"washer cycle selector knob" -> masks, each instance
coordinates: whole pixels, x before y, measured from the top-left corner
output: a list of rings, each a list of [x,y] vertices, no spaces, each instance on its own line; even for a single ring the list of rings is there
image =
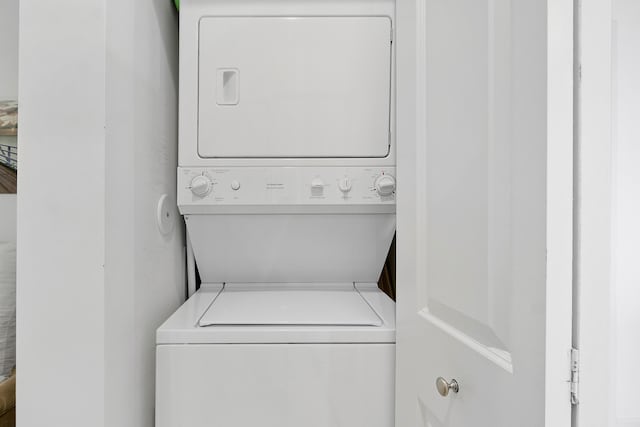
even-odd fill
[[[380,175],[375,182],[375,188],[377,192],[380,196],[388,196],[392,195],[395,190],[396,186],[395,178],[390,175]]]
[[[204,197],[210,193],[212,186],[212,182],[207,176],[203,175],[198,175],[193,178],[189,187],[193,194],[200,197]]]
[[[339,187],[340,191],[344,193],[348,193],[352,188],[352,184],[350,179],[347,177],[343,177],[339,182]]]

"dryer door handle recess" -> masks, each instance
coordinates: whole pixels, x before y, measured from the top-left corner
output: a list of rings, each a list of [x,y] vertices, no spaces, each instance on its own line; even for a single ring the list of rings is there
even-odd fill
[[[239,73],[237,69],[217,69],[216,102],[219,105],[237,105],[239,101]]]

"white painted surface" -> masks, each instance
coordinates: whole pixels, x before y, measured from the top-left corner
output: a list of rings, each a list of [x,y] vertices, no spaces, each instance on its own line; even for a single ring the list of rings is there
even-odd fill
[[[224,17],[206,16],[199,21],[198,94],[198,154],[204,158],[275,158],[386,157],[389,151],[389,129],[391,90],[391,17]]]
[[[576,291],[574,301],[574,345],[580,349],[580,403],[574,410],[574,425],[581,427],[599,427],[611,425],[614,396],[612,392],[611,355],[611,268],[611,152],[612,148],[611,103],[611,61],[612,7],[610,0],[583,0],[579,11],[579,59],[581,66],[581,79],[577,96],[577,142],[576,147],[574,268]]]
[[[0,194],[0,241],[9,241],[16,242],[16,231],[17,227],[16,220],[17,199],[15,194]]]
[[[389,427],[393,425],[393,405],[395,344],[211,344],[207,345],[158,345],[158,408],[157,427],[189,426],[194,427],[224,426],[229,427],[263,426],[268,427],[316,427],[339,426],[362,427]]]
[[[0,0],[0,51],[2,56],[0,62],[0,100],[13,100],[17,99],[18,91],[18,38],[19,0]]]
[[[105,312],[104,298],[105,210],[105,78],[104,1],[72,0],[64,3],[20,0],[20,121],[19,132],[20,148],[18,184],[20,191],[18,200],[17,305],[17,355],[20,377],[17,393],[17,423],[21,426],[61,425],[73,427],[105,425],[105,355],[104,326],[109,313]],[[73,402],[74,410],[69,411],[69,402]]]
[[[210,215],[190,215],[185,217],[200,275],[204,283],[315,283],[377,282],[385,261],[395,230],[395,214],[316,214],[294,215],[286,214]]]
[[[545,426],[569,425],[572,409],[567,403],[567,381],[571,379],[567,367],[571,357],[567,347],[571,341],[572,328],[573,268],[572,260],[573,248],[573,201],[574,147],[571,142],[574,138],[574,29],[572,24],[574,20],[574,1],[547,1],[547,175],[547,211],[546,216],[547,262],[545,362]]]
[[[26,0],[20,2],[21,35],[20,68],[20,194],[18,202],[18,363],[22,372],[18,392],[18,423],[22,426],[54,425],[77,426],[154,426],[154,330],[184,298],[183,242],[181,226],[165,237],[156,227],[156,208],[160,194],[175,194],[175,169],[177,162],[177,15],[170,1],[122,2],[79,1],[47,4]]]
[[[615,420],[611,427],[640,427],[640,390],[637,386],[640,381],[640,341],[637,336],[640,323],[640,312],[637,305],[640,300],[640,258],[640,167],[640,125],[637,118],[640,107],[640,33],[640,2],[632,0],[614,0],[613,5],[614,29],[612,63],[613,116],[612,211],[612,293],[614,355],[611,362],[613,381],[612,387],[616,405],[612,408]]]
[[[388,85],[388,74],[394,80],[394,56],[386,42],[390,41],[391,33],[375,31],[375,41],[384,38],[385,64],[391,60],[391,68],[373,72],[363,63],[355,63],[354,58],[365,58],[368,64],[379,63],[382,50],[376,42],[375,52],[360,52],[361,48],[356,49],[354,55],[345,57],[347,48],[366,41],[353,24],[342,28],[334,26],[322,33],[322,41],[313,37],[313,47],[338,43],[333,53],[305,46],[303,52],[296,52],[300,47],[294,40],[298,35],[307,40],[312,38],[305,30],[297,29],[271,46],[264,46],[262,40],[251,43],[249,37],[242,40],[235,37],[233,43],[221,42],[220,37],[214,40],[215,48],[222,51],[229,61],[210,67],[225,70],[238,70],[236,81],[239,85],[238,104],[217,105],[214,87],[219,70],[209,68],[203,80],[211,86],[207,91],[210,107],[227,113],[245,108],[245,72],[236,61],[243,61],[243,66],[255,58],[260,58],[259,67],[266,83],[273,77],[278,84],[252,85],[270,107],[266,112],[275,116],[256,115],[258,110],[250,111],[250,122],[240,122],[242,126],[234,131],[246,136],[251,135],[251,141],[256,143],[252,148],[260,147],[260,155],[274,155],[275,151],[284,149],[296,155],[362,155],[363,148],[380,155],[381,149],[389,141],[389,155],[376,160],[377,165],[393,166],[395,162],[395,84]],[[355,0],[336,2],[308,0],[293,1],[285,0],[249,0],[240,2],[233,0],[186,0],[181,2],[180,21],[180,142],[179,164],[183,167],[209,166],[371,166],[371,158],[203,158],[213,154],[215,147],[210,139],[216,119],[199,117],[199,75],[199,35],[199,23],[202,16],[267,17],[390,17],[393,23],[395,8],[394,0]],[[338,89],[360,96],[365,86],[382,85],[381,80],[385,80],[384,104],[377,89],[375,96],[367,94],[370,103],[365,105],[357,98],[338,102],[345,95],[332,92]],[[289,68],[282,68],[281,57],[293,53],[298,59],[291,61],[291,68],[316,75],[318,81],[309,82],[308,77],[297,75],[295,80],[284,80],[278,72],[289,75]],[[316,101],[309,105],[299,106],[299,94],[290,93],[296,87],[306,94],[316,95]],[[335,82],[335,87],[318,94],[318,86],[327,87],[328,81],[317,73],[323,69]],[[376,120],[374,125],[350,129],[351,125],[382,116],[383,109],[391,114]],[[310,59],[332,61],[343,60],[346,64],[321,63],[312,68],[301,59]],[[246,155],[247,147],[224,147],[226,155]],[[205,132],[204,151],[198,152],[198,128],[201,124]],[[285,91],[288,102],[270,102],[280,96],[279,87]],[[342,40],[333,39],[333,30],[343,35]],[[354,144],[345,139],[348,135],[358,138]],[[261,38],[270,41],[275,34],[264,34]],[[334,99],[333,105],[327,108],[326,98]],[[342,129],[341,135],[331,135],[332,130]],[[330,126],[325,126],[328,116],[334,123]],[[347,146],[339,147],[337,141],[346,141]],[[264,135],[267,139],[266,144],[258,143]],[[313,141],[313,145],[305,148],[306,140]],[[287,107],[289,101],[301,108]],[[251,25],[251,34],[257,30],[257,26]],[[296,122],[306,124],[306,131],[304,126],[294,126]],[[238,124],[238,118],[230,117],[233,123]],[[369,141],[361,140],[366,134],[370,137]],[[344,84],[352,79],[356,84]],[[207,57],[214,50],[205,52]]]
[[[106,135],[107,141],[105,149],[106,177],[105,261],[106,267],[105,309],[108,317],[105,333],[105,401],[110,410],[106,412],[105,426],[132,427],[152,427],[154,423],[155,371],[155,330],[185,299],[184,241],[182,222],[175,206],[173,217],[177,224],[171,233],[163,235],[156,226],[157,202],[163,194],[170,194],[175,201],[177,153],[177,106],[178,16],[172,2],[161,0],[135,1],[118,0],[106,2]]]
[[[396,426],[514,426],[569,425],[570,417],[568,378],[568,351],[570,344],[571,292],[571,196],[572,192],[571,87],[571,57],[550,49],[549,39],[565,50],[571,45],[571,1],[548,9],[544,3],[523,1],[402,2],[398,2],[398,277],[397,387]],[[434,382],[438,376],[459,381],[460,392],[444,398],[437,394]],[[562,388],[548,397],[546,390],[552,384]],[[557,327],[552,333],[560,339],[547,337],[547,330]]]

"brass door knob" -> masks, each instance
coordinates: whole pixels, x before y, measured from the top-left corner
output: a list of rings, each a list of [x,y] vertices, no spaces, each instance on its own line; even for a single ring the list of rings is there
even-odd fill
[[[436,387],[438,392],[441,396],[446,397],[449,393],[451,391],[458,394],[459,389],[459,385],[457,381],[453,379],[448,383],[443,377],[438,377],[436,380]]]

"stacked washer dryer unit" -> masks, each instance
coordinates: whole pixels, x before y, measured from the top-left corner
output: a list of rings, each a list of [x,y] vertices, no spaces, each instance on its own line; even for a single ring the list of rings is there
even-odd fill
[[[376,285],[395,230],[394,50],[393,45],[394,2],[390,0],[182,0],[180,23],[180,121],[177,199],[187,227],[202,282],[201,288],[157,330],[157,383],[156,422],[158,427],[244,427],[255,426],[300,427],[392,427],[394,422],[395,305]]]

